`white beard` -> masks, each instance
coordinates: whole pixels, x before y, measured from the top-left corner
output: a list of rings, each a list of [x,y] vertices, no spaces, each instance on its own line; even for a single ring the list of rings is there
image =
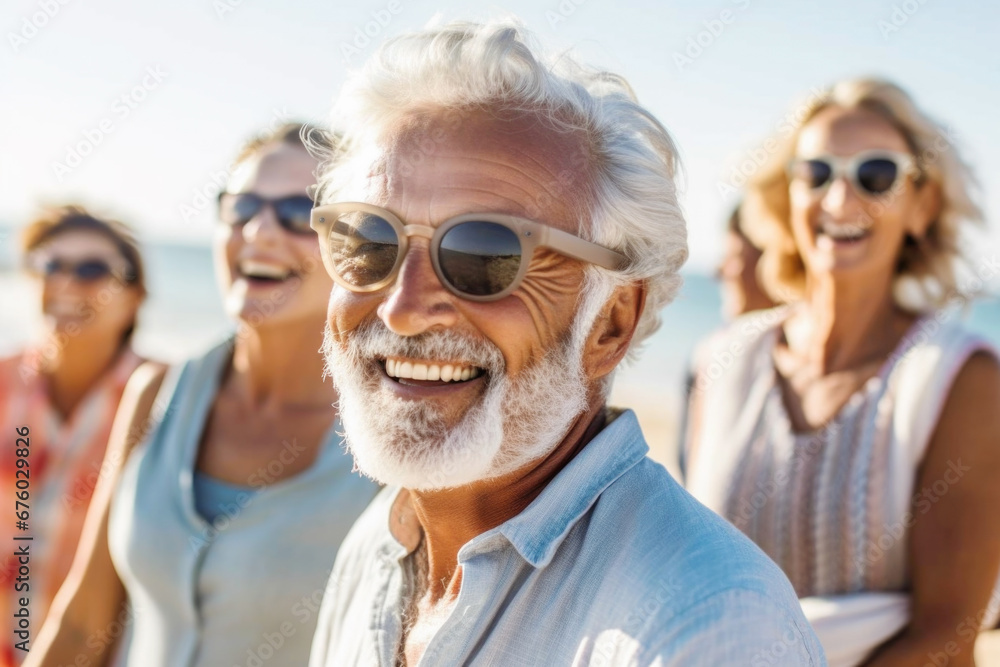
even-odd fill
[[[586,336],[571,335],[540,360],[521,371],[515,379],[507,376],[502,354],[493,344],[446,331],[434,331],[405,339],[392,333],[375,317],[346,336],[345,346],[337,345],[327,325],[323,348],[327,367],[340,396],[339,407],[349,449],[360,472],[381,483],[422,491],[454,487],[505,475],[551,453],[567,434],[571,424],[587,407],[587,387],[582,368],[582,352]],[[376,359],[390,357],[455,360],[484,369],[487,387],[481,399],[469,407],[454,426],[449,426],[432,402],[402,399],[381,388],[383,371]]]

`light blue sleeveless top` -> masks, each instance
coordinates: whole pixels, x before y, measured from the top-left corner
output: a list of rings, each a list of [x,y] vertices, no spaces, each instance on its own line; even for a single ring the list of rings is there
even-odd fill
[[[129,597],[134,616],[125,661],[118,663],[144,667],[228,667],[238,665],[306,665],[318,610],[339,545],[353,523],[377,492],[377,486],[352,472],[353,458],[341,448],[339,419],[329,430],[313,465],[297,475],[268,485],[281,463],[300,453],[292,433],[267,470],[247,482],[257,490],[236,496],[211,525],[196,511],[193,484],[197,448],[222,375],[231,359],[232,341],[225,341],[201,357],[170,369],[154,405],[154,418],[162,418],[146,440],[131,454],[110,507],[109,544],[112,559]]]
[[[193,488],[195,507],[198,514],[208,522],[213,524],[233,507],[238,507],[243,501],[243,495],[251,496],[257,492],[257,487],[246,485],[234,485],[195,470],[193,477]]]

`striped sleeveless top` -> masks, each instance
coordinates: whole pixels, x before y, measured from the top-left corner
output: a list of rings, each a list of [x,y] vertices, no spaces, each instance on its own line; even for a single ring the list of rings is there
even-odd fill
[[[779,564],[800,597],[839,595],[867,591],[904,591],[910,588],[907,548],[909,525],[966,472],[958,462],[950,478],[928,489],[915,489],[917,470],[957,373],[973,353],[982,350],[997,354],[988,342],[961,327],[956,312],[942,311],[923,316],[915,322],[876,375],[869,379],[826,426],[808,433],[795,433],[786,412],[772,356],[788,308],[779,308],[745,315],[710,341],[700,355],[701,376],[693,390],[701,394],[701,431],[696,449],[684,443],[689,462],[685,484],[695,497],[734,524]]]
[[[255,490],[234,502],[210,524],[196,509],[194,477],[198,448],[221,378],[231,359],[231,339],[210,350],[206,355],[170,369],[152,409],[155,427],[126,463],[110,509],[108,535],[111,557],[127,593],[132,612],[124,645],[125,664],[147,667],[215,667],[235,665],[306,665],[321,599],[340,544],[353,523],[377,493],[378,486],[353,472],[353,458],[342,449],[338,420],[329,429],[312,466],[291,477],[274,481],[284,463],[302,451],[291,432],[279,453],[246,483]]]

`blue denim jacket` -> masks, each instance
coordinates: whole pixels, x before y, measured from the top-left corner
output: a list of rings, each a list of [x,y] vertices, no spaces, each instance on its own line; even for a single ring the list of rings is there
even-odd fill
[[[747,665],[751,667],[827,665],[821,649],[785,576],[760,550],[734,528],[693,499],[661,466],[646,457],[647,447],[634,414],[628,410],[617,417],[570,462],[522,513],[466,543],[457,555],[464,574],[454,610],[429,643],[419,666],[483,665],[508,667],[525,665],[690,666]],[[389,532],[390,513],[400,491],[386,488],[359,519],[340,549],[322,605],[309,667],[395,666],[401,638],[404,573],[401,562],[409,553]]]

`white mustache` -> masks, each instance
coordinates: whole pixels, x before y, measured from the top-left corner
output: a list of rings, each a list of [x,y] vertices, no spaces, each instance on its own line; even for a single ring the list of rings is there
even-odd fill
[[[488,374],[500,374],[505,370],[506,364],[503,355],[495,345],[487,341],[451,331],[431,331],[409,337],[400,336],[388,330],[382,321],[376,318],[360,326],[349,336],[347,353],[356,361],[393,357],[417,359],[437,359],[448,360],[484,369]],[[331,336],[326,339],[332,343]]]

